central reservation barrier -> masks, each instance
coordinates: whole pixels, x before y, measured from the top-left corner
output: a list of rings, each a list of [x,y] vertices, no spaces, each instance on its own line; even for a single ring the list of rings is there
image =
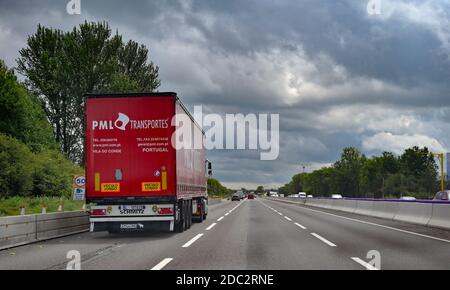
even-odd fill
[[[443,229],[450,230],[450,202],[423,200],[408,201],[381,199],[345,199],[315,198],[275,198],[271,197],[270,199],[292,203],[301,205],[350,213],[402,222]]]

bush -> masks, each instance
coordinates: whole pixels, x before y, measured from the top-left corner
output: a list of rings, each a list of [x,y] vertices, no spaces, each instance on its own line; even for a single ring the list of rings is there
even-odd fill
[[[0,133],[0,197],[25,196],[39,196],[43,195],[50,196],[62,196],[71,197],[71,192],[73,175],[83,173],[82,169],[74,165],[58,151],[54,150],[46,150],[33,154],[27,146],[16,139]]]
[[[44,196],[64,196],[70,198],[71,195],[73,175],[82,173],[81,168],[75,166],[59,152],[57,151],[46,150],[39,153],[35,156],[35,161],[33,177],[33,194],[36,196],[46,195]]]
[[[209,178],[208,181],[208,195],[212,197],[219,197],[224,198],[229,196],[230,194],[231,196],[231,191],[227,188],[222,185],[219,181],[213,178]]]
[[[27,196],[31,195],[33,188],[34,156],[28,147],[16,139],[0,133],[0,197],[12,196],[16,195]]]

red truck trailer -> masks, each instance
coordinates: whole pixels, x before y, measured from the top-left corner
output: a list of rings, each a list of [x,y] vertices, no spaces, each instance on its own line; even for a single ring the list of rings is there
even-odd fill
[[[182,146],[178,143],[191,139],[180,140],[174,135],[177,123],[172,121],[175,115],[186,117],[193,134],[200,137],[203,142],[204,134],[175,93],[132,93],[127,94],[85,94],[85,118],[86,198],[86,202],[91,204],[90,222],[92,231],[107,231],[111,233],[135,231],[160,230],[181,232],[189,228],[193,220],[201,222],[206,218],[208,211],[207,174],[211,174],[211,164],[206,160],[204,147]]]

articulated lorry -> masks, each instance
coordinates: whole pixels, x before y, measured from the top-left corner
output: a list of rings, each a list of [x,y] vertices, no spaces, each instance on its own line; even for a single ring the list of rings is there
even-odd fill
[[[86,202],[91,203],[90,224],[91,231],[107,231],[111,233],[154,230],[182,232],[190,227],[193,221],[203,222],[208,213],[207,176],[211,174],[211,163],[206,160],[203,144],[204,133],[194,120],[175,93],[141,93],[137,94],[86,94],[85,99],[85,128]],[[185,134],[179,134],[181,129]]]

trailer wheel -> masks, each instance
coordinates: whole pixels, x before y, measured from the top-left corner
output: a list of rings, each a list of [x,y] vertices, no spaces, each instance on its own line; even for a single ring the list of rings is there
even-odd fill
[[[201,210],[200,214],[198,218],[198,222],[201,223],[204,221],[205,211],[205,202],[202,198],[201,200]]]
[[[206,220],[207,216],[207,211],[206,209],[208,205],[207,206],[208,200],[204,199],[203,208],[203,220]]]
[[[187,228],[190,229],[192,224],[192,216],[193,218],[192,211],[192,200],[189,200],[187,203]]]
[[[204,211],[202,207],[202,212],[201,213],[198,217],[198,220],[196,220],[200,223],[202,223],[204,220]]]
[[[188,201],[184,201],[183,204],[184,217],[184,221],[183,225],[185,231],[186,230],[188,229],[188,211],[187,209],[188,205]]]
[[[185,228],[185,204],[184,200],[183,200],[179,202],[178,207],[180,212],[179,215],[179,219],[176,224],[175,229],[176,233],[180,233],[184,232]]]

